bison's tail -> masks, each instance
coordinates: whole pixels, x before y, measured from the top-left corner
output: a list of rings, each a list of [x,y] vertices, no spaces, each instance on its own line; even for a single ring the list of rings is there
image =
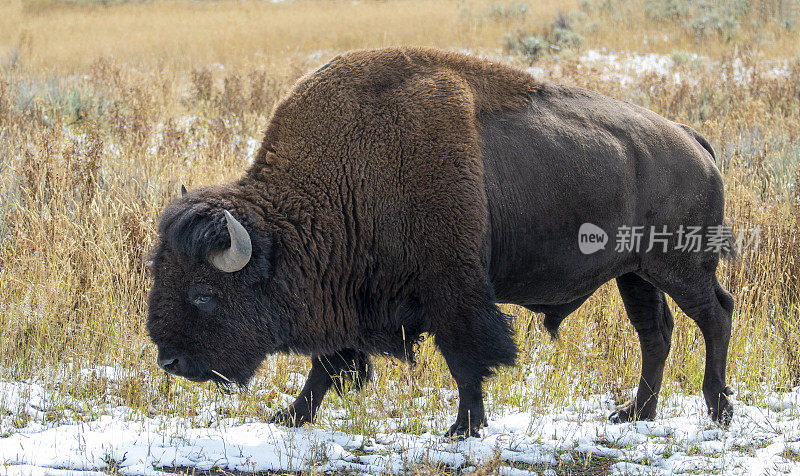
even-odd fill
[[[690,136],[708,152],[714,164],[718,167],[717,156],[713,148],[705,137],[689,126],[684,124],[679,124]],[[726,246],[721,247],[721,257],[730,261],[735,261],[739,258],[735,242],[732,235],[727,238]],[[723,224],[726,228],[730,229],[724,222]]]
[[[715,152],[713,148],[710,144],[707,139],[698,132],[689,126],[684,124],[679,124],[685,131],[709,153],[711,157],[713,162],[717,165],[717,157]]]
[[[696,131],[692,130],[695,139],[705,150],[709,152],[716,165],[717,163],[717,157],[715,152],[713,148],[707,140],[706,138]]]

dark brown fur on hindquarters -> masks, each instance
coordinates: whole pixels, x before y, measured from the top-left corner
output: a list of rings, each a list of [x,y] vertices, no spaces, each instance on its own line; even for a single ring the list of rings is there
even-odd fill
[[[388,48],[347,53],[301,79],[275,109],[252,167],[236,182],[191,190],[168,205],[160,218],[158,242],[153,253],[153,283],[148,300],[147,330],[159,349],[158,363],[167,371],[197,381],[211,379],[245,385],[268,353],[291,352],[311,355],[314,363],[301,396],[275,420],[294,425],[312,420],[325,393],[343,379],[356,377],[356,389],[368,379],[370,355],[408,356],[423,332],[433,335],[459,388],[459,413],[449,435],[474,436],[486,420],[481,387],[496,367],[514,363],[516,352],[508,320],[495,305],[500,302],[514,303],[545,314],[545,326],[554,337],[562,321],[604,283],[617,277],[628,314],[641,341],[643,368],[638,397],[622,418],[654,416],[672,320],[662,296],[667,292],[701,329],[708,349],[703,391],[715,421],[729,422],[732,409],[724,388],[733,302],[714,277],[720,253],[615,252],[613,243],[591,255],[579,252],[578,231],[582,223],[592,223],[611,235],[620,225],[709,227],[723,224],[724,191],[711,146],[698,133],[647,110],[582,89],[537,82],[524,71],[472,57],[425,48]]]

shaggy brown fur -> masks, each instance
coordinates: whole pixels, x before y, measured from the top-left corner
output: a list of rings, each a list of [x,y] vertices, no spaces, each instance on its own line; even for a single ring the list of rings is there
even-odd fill
[[[415,305],[427,308],[441,316],[429,317],[424,330],[443,331],[460,327],[460,308],[485,299],[487,281],[482,247],[487,217],[476,116],[505,107],[518,107],[541,86],[524,73],[506,66],[436,50],[395,48],[351,53],[337,58],[302,80],[275,111],[254,164],[239,185],[253,188],[253,196],[266,185],[271,206],[293,224],[290,233],[281,239],[289,266],[310,279],[302,301],[309,303],[308,312],[296,326],[306,334],[293,340],[310,344],[313,348],[296,350],[328,353],[346,347],[364,348],[392,346],[392,353],[402,355],[395,342],[372,343],[376,329],[359,317],[365,294],[396,304],[409,301],[408,291],[413,289]],[[373,303],[372,313],[388,312],[389,302]],[[440,321],[448,329],[434,329]]]

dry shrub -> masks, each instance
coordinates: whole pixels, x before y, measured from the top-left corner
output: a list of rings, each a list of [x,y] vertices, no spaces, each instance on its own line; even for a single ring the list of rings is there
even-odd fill
[[[800,302],[800,270],[800,164],[798,164],[794,180],[794,187],[792,195],[792,205],[790,209],[790,213],[791,217],[787,253],[789,256],[787,279],[787,283],[792,293],[789,297],[791,302],[796,303]]]
[[[785,278],[787,305],[788,312],[784,315],[774,319],[785,355],[789,379],[789,387],[800,385],[800,164],[795,174],[791,212],[790,227],[787,231],[786,242],[787,266]]]
[[[89,82],[97,89],[106,89],[110,91],[119,91],[124,81],[124,73],[121,67],[113,62],[110,58],[105,56],[99,58],[89,66],[89,73],[88,71]]]
[[[201,69],[196,69],[192,71],[192,76],[193,94],[196,101],[209,101],[213,97],[214,91],[214,85],[213,74],[210,69],[203,68]]]
[[[271,110],[272,106],[271,99],[269,95],[275,88],[275,81],[273,77],[268,77],[266,72],[262,70],[255,70],[250,72],[249,76],[250,92],[248,100],[248,106],[249,112],[257,115],[261,115]]]
[[[11,122],[11,94],[8,80],[4,78],[0,78],[0,127],[4,127]]]
[[[141,80],[134,80],[133,84],[126,84],[120,92],[119,97],[112,101],[109,107],[109,116],[107,120],[115,140],[124,147],[128,147],[141,153],[149,144],[157,118],[157,111],[155,98],[152,93],[153,84],[148,84]]]
[[[498,474],[500,473],[500,467],[503,466],[504,462],[499,451],[495,451],[491,459],[486,460],[483,464],[478,467],[472,472],[467,474],[471,476],[488,476]],[[413,474],[432,474],[428,472],[416,472]],[[419,468],[421,470],[427,468]]]
[[[82,203],[86,208],[90,205],[96,193],[98,186],[98,178],[104,146],[103,141],[96,126],[91,125],[88,129],[86,140],[86,151],[83,163],[80,169],[80,173],[79,178],[82,191]]]
[[[133,147],[138,148],[145,147],[149,142],[150,135],[154,126],[151,114],[153,107],[154,99],[144,85],[140,84],[136,84],[127,92],[128,102],[128,106],[130,113],[129,126],[130,136],[133,140]]]
[[[37,156],[35,152],[28,148],[23,151],[22,174],[24,178],[21,191],[28,196],[28,201],[33,201],[42,188],[47,188],[48,178],[48,173],[44,169],[42,162]]]
[[[217,103],[217,107],[225,117],[232,121],[241,120],[247,105],[243,88],[243,84],[238,73],[234,71],[228,74],[225,78],[222,92],[214,99]]]
[[[162,138],[158,146],[158,154],[162,156],[168,156],[172,157],[179,156],[185,156],[186,149],[189,141],[189,137],[183,128],[179,127],[175,118],[169,118],[162,129]]]
[[[121,228],[122,240],[121,247],[127,258],[127,263],[130,271],[143,268],[144,260],[150,232],[150,228],[143,223],[143,207],[137,206],[135,208],[127,209],[123,212],[121,220]]]

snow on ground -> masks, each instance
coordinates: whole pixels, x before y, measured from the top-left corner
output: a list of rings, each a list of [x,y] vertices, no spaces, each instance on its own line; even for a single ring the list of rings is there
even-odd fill
[[[64,398],[47,392],[40,385],[15,382],[0,382],[0,414],[7,415],[0,423],[0,474],[66,474],[70,471],[98,471],[112,467],[125,474],[158,474],[171,468],[218,469],[245,471],[295,471],[312,468],[322,472],[401,473],[418,464],[445,465],[457,471],[467,471],[499,456],[504,474],[530,474],[530,469],[541,471],[593,455],[607,460],[614,474],[720,473],[725,474],[800,474],[800,463],[782,457],[800,451],[800,386],[791,392],[769,395],[764,406],[747,405],[735,400],[736,415],[730,429],[724,430],[710,423],[701,396],[675,395],[663,402],[658,421],[612,424],[606,420],[612,406],[609,395],[578,399],[568,406],[544,408],[525,413],[494,409],[481,437],[458,442],[447,441],[439,434],[414,435],[385,429],[371,437],[321,429],[317,424],[294,430],[258,421],[220,420],[206,428],[189,428],[184,420],[166,415],[147,419],[125,407],[105,407],[93,421],[42,424],[44,412]],[[22,411],[34,417],[21,430],[8,426],[7,416]],[[447,428],[444,419],[428,427]],[[215,413],[214,402],[200,411]],[[343,411],[336,417],[347,418]]]
[[[641,54],[630,52],[608,52],[604,50],[587,50],[577,58],[581,64],[598,68],[602,71],[601,79],[616,81],[625,86],[648,74],[654,74],[667,78],[676,83],[696,84],[692,71],[692,65],[706,65],[716,72],[721,82],[727,82],[727,75],[731,74],[733,82],[743,86],[749,84],[756,72],[769,79],[789,76],[793,71],[786,60],[760,60],[755,64],[746,64],[740,57],[732,58],[729,67],[724,66],[718,61],[713,61],[706,57],[691,53],[666,55],[653,53]]]
[[[645,76],[653,74],[678,84],[685,83],[692,85],[696,84],[693,72],[694,67],[705,66],[716,72],[721,82],[725,82],[730,71],[733,81],[741,85],[747,85],[752,79],[756,69],[766,78],[784,77],[792,74],[792,69],[786,60],[759,60],[756,65],[746,64],[739,57],[731,59],[730,68],[726,68],[718,61],[692,53],[663,54],[653,53],[642,54],[630,51],[609,51],[605,49],[591,49],[580,52],[574,59],[581,67],[596,69],[599,73],[602,81],[619,83],[623,87],[632,87]],[[458,52],[518,65],[523,57],[505,54],[501,49],[478,51],[460,48]],[[525,67],[528,72],[538,79],[548,78],[561,67],[561,62],[555,57],[555,62],[544,66],[537,65]]]
[[[680,83],[682,79],[681,73],[675,70],[675,62],[671,56],[652,53],[644,54],[607,52],[596,50],[589,50],[579,56],[578,61],[585,65],[600,68],[603,72],[601,78],[605,81],[618,81],[621,85],[626,85],[643,76],[652,73],[670,78],[674,83]],[[695,62],[699,57],[693,54],[690,59]]]

